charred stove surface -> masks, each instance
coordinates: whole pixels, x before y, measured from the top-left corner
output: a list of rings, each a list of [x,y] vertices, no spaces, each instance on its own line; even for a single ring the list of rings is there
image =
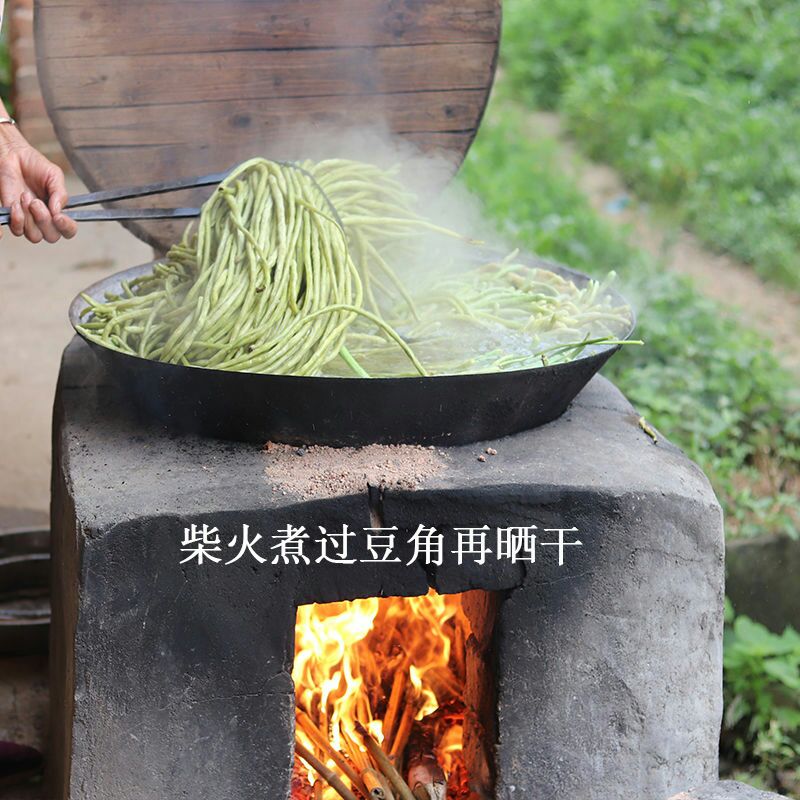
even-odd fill
[[[431,586],[444,594],[480,589],[506,593],[493,631],[478,637],[479,656],[495,662],[497,698],[491,704],[496,727],[468,746],[488,749],[497,769],[496,798],[519,798],[657,800],[716,775],[716,739],[721,711],[722,539],[720,510],[703,474],[662,438],[657,446],[638,428],[632,408],[608,382],[595,378],[563,418],[540,429],[491,443],[449,448],[443,469],[410,489],[352,492],[308,500],[267,484],[260,447],[168,435],[137,420],[81,344],[74,342],[65,353],[55,410],[53,535],[60,608],[54,608],[54,796],[58,800],[175,800],[186,797],[244,800],[289,796],[295,702],[291,676],[296,606],[371,597],[425,595]],[[246,525],[265,534],[290,525],[366,528],[377,519],[408,534],[421,523],[438,527],[452,543],[454,526],[576,526],[583,542],[560,568],[552,558],[531,565],[497,561],[458,564],[450,546],[441,566],[408,565],[402,535],[398,537],[400,563],[327,564],[179,564],[183,528],[201,522],[231,534]],[[477,461],[488,446],[499,455]]]

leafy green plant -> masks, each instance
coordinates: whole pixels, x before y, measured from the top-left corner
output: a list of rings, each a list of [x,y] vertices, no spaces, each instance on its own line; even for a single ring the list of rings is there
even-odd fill
[[[0,34],[0,97],[8,110],[11,111],[11,89],[13,80],[12,67],[8,43],[8,36],[5,21]],[[2,8],[0,8],[0,17],[2,14]]]
[[[774,634],[762,625],[744,616],[734,617],[732,608],[727,603],[724,657],[724,692],[725,706],[721,747],[723,757],[735,763],[750,763],[757,777],[775,788],[776,782],[800,781],[800,634],[788,626],[781,635]]]
[[[792,0],[691,0],[506,0],[503,65],[516,92],[547,108],[561,108],[576,138],[591,156],[612,162],[641,195],[672,205],[704,241],[752,263],[762,276],[800,290],[800,156],[796,144],[800,136],[800,61],[792,55],[800,44],[800,6]]]

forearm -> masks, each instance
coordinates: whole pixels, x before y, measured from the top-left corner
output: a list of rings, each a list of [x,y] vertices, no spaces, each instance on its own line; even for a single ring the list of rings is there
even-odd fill
[[[5,104],[0,98],[0,158],[8,152],[19,147],[27,145],[26,141],[7,109]]]
[[[10,150],[20,146],[25,143],[24,138],[14,122],[5,121],[0,124],[0,157]],[[0,97],[0,117],[4,120],[13,120],[4,101]],[[0,0],[0,28],[2,25],[4,16],[5,4],[4,0]]]

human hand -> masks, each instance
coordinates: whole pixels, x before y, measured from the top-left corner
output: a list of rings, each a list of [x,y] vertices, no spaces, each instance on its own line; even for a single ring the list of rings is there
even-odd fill
[[[77,223],[61,212],[68,199],[63,171],[30,145],[14,125],[0,123],[0,199],[3,205],[11,208],[9,228],[15,236],[25,236],[31,243],[38,243],[44,240],[50,243],[58,241],[62,237],[70,239],[77,233]]]

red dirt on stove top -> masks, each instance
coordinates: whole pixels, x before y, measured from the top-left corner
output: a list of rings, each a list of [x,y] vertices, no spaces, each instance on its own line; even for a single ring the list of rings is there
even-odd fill
[[[263,447],[267,462],[265,470],[267,479],[276,491],[306,498],[327,497],[364,492],[369,485],[408,490],[415,490],[428,478],[433,477],[443,469],[446,459],[443,452],[435,448],[411,445],[370,445],[359,448],[335,448],[318,446],[300,447],[269,442]]]

